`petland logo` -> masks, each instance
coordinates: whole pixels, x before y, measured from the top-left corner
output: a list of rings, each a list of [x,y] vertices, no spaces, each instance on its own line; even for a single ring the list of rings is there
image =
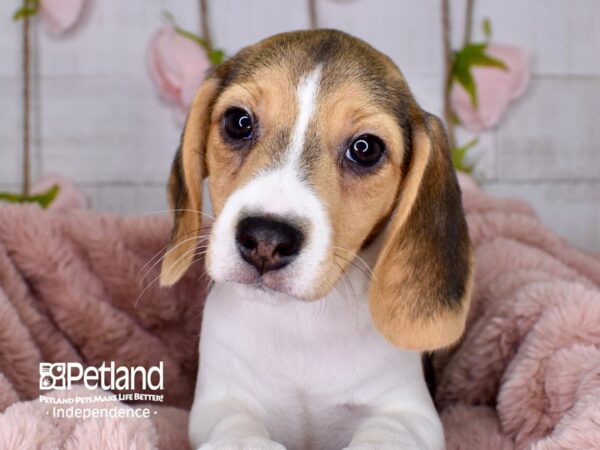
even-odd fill
[[[141,366],[133,367],[116,366],[115,362],[111,361],[107,366],[105,362],[99,367],[85,367],[80,363],[69,362],[65,363],[49,363],[43,362],[39,364],[39,390],[66,390],[71,388],[72,384],[80,382],[88,389],[92,390],[98,388],[108,391],[135,390],[163,390],[163,373],[164,369],[162,360],[159,365],[146,368]]]

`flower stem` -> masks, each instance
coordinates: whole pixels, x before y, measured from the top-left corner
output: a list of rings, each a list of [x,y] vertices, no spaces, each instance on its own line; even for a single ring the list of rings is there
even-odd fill
[[[202,38],[206,44],[207,50],[209,51],[213,50],[212,39],[210,27],[209,11],[208,4],[208,0],[200,0],[201,29]]]
[[[317,9],[316,0],[307,0],[308,2],[309,24],[309,28],[312,29],[317,29],[318,27],[318,16]]]
[[[473,14],[475,0],[465,0],[467,1],[466,5],[465,22],[463,46],[467,46],[471,41],[472,32]]]
[[[450,35],[451,31],[449,4],[449,0],[441,0],[442,33],[444,54],[444,81],[443,92],[443,112],[448,134],[450,149],[456,148],[456,141],[453,116],[451,106],[450,95],[452,84],[452,76],[453,56],[451,46],[451,39]]]
[[[27,197],[30,192],[30,113],[31,91],[31,66],[30,43],[30,17],[27,15],[23,17],[22,38],[22,75],[23,79],[22,92],[23,121],[22,126],[22,149],[23,153],[22,166],[22,194]]]

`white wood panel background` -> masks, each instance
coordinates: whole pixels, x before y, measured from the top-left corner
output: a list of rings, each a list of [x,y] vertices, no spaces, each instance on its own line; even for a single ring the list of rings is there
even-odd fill
[[[38,77],[34,80],[33,179],[58,172],[75,180],[97,210],[124,213],[145,213],[165,209],[164,187],[172,154],[178,142],[180,129],[170,110],[158,98],[146,73],[146,46],[151,35],[162,23],[162,10],[171,10],[183,27],[196,30],[200,26],[196,0],[89,0],[90,6],[80,26],[65,37],[51,37],[39,26],[34,37],[34,63]],[[478,27],[484,17],[491,17],[495,42],[521,45],[532,51],[533,78],[525,97],[515,104],[497,129],[483,134],[474,153],[478,161],[477,176],[487,190],[496,194],[522,197],[533,203],[541,218],[552,228],[580,247],[600,252],[600,0],[476,0],[475,37],[482,37]],[[400,65],[420,103],[432,113],[441,113],[441,60],[439,0],[318,0],[321,26],[342,29],[363,38],[389,55]],[[211,17],[215,42],[229,54],[272,33],[307,27],[308,17],[304,0],[211,0]],[[20,139],[21,115],[20,92],[20,26],[10,19],[20,0],[0,1],[0,188],[18,189],[20,178]],[[463,0],[453,0],[455,41],[461,42]]]

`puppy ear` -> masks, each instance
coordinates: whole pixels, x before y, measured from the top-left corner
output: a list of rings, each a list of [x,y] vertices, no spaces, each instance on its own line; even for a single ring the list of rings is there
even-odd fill
[[[160,278],[160,286],[171,286],[180,279],[192,263],[195,256],[201,229],[202,217],[202,188],[203,180],[206,176],[205,160],[206,144],[210,118],[210,109],[217,91],[217,79],[207,79],[200,88],[196,94],[186,121],[180,146],[174,159],[168,183],[168,198],[170,206],[174,213],[174,224],[170,243],[162,263]]]
[[[449,346],[460,338],[464,328],[469,305],[472,283],[473,261],[467,226],[462,208],[461,193],[451,160],[448,140],[441,122],[437,117],[425,113],[412,128],[412,140],[396,210],[387,230],[387,237],[374,270],[373,282],[369,293],[371,313],[375,324],[388,341],[399,347],[424,351]]]

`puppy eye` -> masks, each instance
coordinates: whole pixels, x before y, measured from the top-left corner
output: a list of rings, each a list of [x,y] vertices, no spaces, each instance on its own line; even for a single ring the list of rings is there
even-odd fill
[[[223,123],[223,129],[226,135],[232,139],[237,140],[246,140],[252,138],[253,130],[253,121],[251,115],[245,110],[241,108],[232,108],[227,110],[224,116]]]
[[[345,153],[346,158],[354,163],[364,167],[370,167],[377,163],[383,155],[385,148],[384,143],[377,136],[366,134],[355,138]]]

